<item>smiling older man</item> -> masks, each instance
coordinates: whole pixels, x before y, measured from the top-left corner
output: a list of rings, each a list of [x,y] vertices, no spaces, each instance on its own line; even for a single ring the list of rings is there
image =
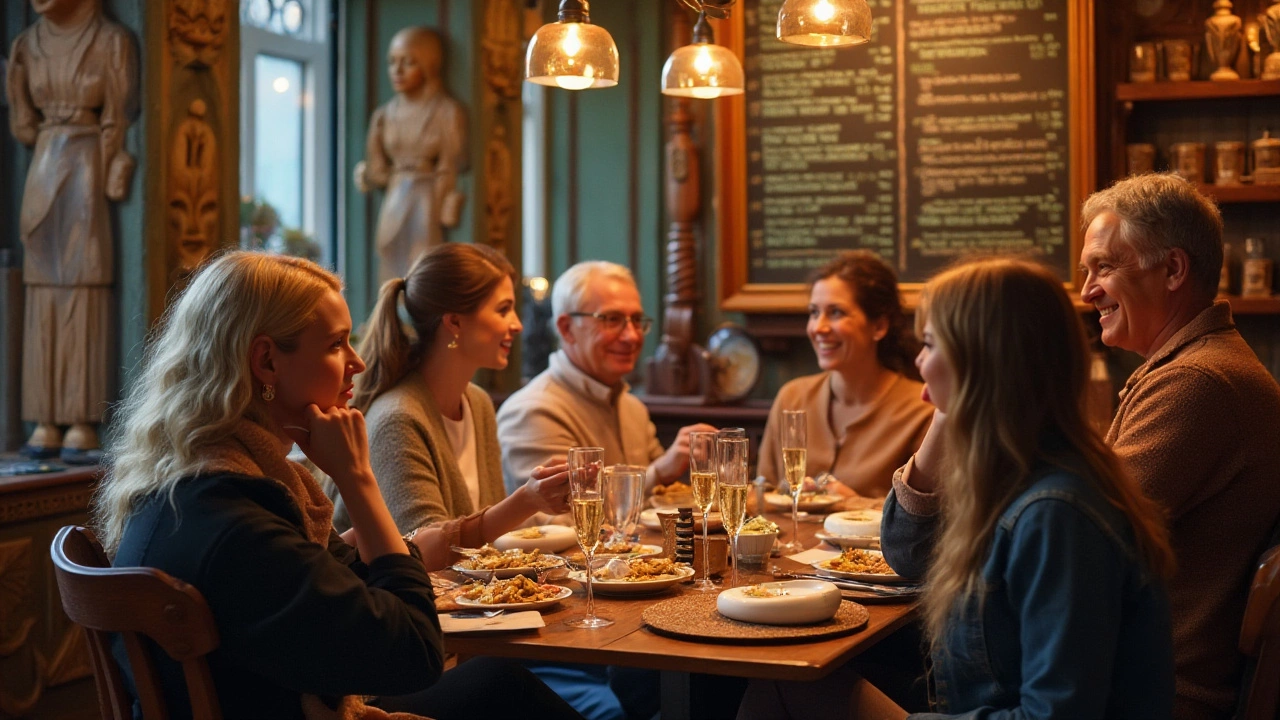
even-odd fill
[[[1280,516],[1280,388],[1236,330],[1228,303],[1214,300],[1223,255],[1222,220],[1217,208],[1189,183],[1173,175],[1143,175],[1127,179],[1088,198],[1081,211],[1086,230],[1081,257],[1082,299],[1099,310],[1103,343],[1141,354],[1146,360],[1127,380],[1107,439],[1149,496],[1166,507],[1179,570],[1170,587],[1177,683],[1175,718],[1229,718],[1236,703],[1244,660],[1236,646],[1254,564],[1267,545]]]
[[[602,261],[590,261],[573,265],[556,280],[552,295],[553,313],[562,348],[551,356],[549,368],[503,402],[497,416],[504,472],[509,490],[524,482],[523,478],[550,455],[564,453],[571,446],[603,446],[605,465],[622,463],[648,467],[649,485],[666,484],[678,478],[688,466],[688,432],[695,430],[715,430],[708,424],[683,427],[671,447],[664,452],[644,404],[630,392],[624,379],[634,368],[653,320],[644,316],[640,296],[632,275],[624,266]]]

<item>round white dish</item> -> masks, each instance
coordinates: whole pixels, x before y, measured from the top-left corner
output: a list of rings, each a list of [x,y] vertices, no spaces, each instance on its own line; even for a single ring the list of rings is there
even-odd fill
[[[494,540],[492,545],[499,550],[519,549],[527,551],[538,549],[548,553],[556,553],[572,547],[577,543],[576,533],[573,528],[559,525],[544,525],[528,528],[524,528],[509,532]],[[535,537],[527,537],[537,531],[542,534]]]
[[[821,512],[833,506],[842,500],[841,496],[828,494],[810,495],[802,494],[798,510],[806,512]],[[781,511],[785,510],[789,511],[792,506],[792,496],[788,494],[776,493],[766,493],[764,497],[766,504],[772,509]]]
[[[830,514],[824,521],[824,530],[832,536],[845,537],[879,537],[882,513],[878,510],[861,509],[839,512]]]
[[[662,546],[636,543],[634,551],[623,553],[609,553],[597,550],[593,557],[593,561],[616,558],[630,559],[657,556],[664,552]],[[585,559],[580,549],[565,554],[565,560],[574,565],[582,565]]]
[[[677,575],[661,577],[653,580],[631,581],[619,579],[608,580],[597,578],[592,580],[593,592],[604,595],[614,595],[619,596],[648,594],[664,590],[691,577],[695,571],[690,567],[677,567]],[[569,578],[584,584],[586,580],[585,572],[579,571],[570,571]]]
[[[778,533],[775,531],[767,533],[741,533],[737,540],[737,552],[739,556],[766,556],[770,554],[775,543]]]
[[[815,533],[815,538],[826,542],[831,545],[841,548],[876,549],[880,549],[880,538],[877,536],[848,536],[834,535],[820,531]]]
[[[658,514],[658,510],[653,508],[649,508],[642,511],[640,517],[640,524],[649,529],[661,532],[661,521]],[[709,530],[712,532],[723,529],[723,524],[719,512],[712,512],[708,514]],[[700,533],[702,524],[700,511],[694,511],[694,526],[696,531]]]
[[[535,579],[539,568],[531,566],[525,567],[511,567],[494,570],[482,569],[471,569],[455,564],[452,569],[469,577],[486,581],[490,578],[490,573],[496,579],[507,579],[519,575],[524,575]],[[552,555],[545,555],[547,563],[542,569],[553,569],[565,565],[564,558]]]
[[[489,610],[541,610],[552,606],[571,595],[573,591],[570,587],[559,586],[559,592],[557,596],[549,599],[532,602],[506,603],[499,603],[487,604],[461,596],[455,597],[455,602],[462,607]]]
[[[755,597],[745,592],[755,586],[732,588],[721,592],[717,598],[717,609],[723,615],[732,619],[752,623],[776,625],[797,625],[817,623],[830,619],[836,614],[841,602],[841,592],[833,583],[817,580],[792,580],[780,582],[763,583],[760,587],[778,594],[767,597]]]
[[[835,570],[827,566],[831,559],[810,564],[821,573],[835,578],[856,580],[864,582],[894,584],[911,583],[909,579],[896,574],[860,573]],[[866,550],[869,554],[884,556],[880,551],[872,550]]]

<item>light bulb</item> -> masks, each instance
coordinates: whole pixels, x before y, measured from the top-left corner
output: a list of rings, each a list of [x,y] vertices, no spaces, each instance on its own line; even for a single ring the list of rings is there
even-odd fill
[[[563,52],[570,57],[576,56],[580,52],[582,47],[579,35],[577,23],[566,23],[566,33],[561,45]]]
[[[275,79],[272,84],[273,89],[278,93],[282,94],[288,91],[290,86],[289,80],[285,77],[281,76]]]
[[[720,97],[724,92],[722,88],[716,87],[694,87],[690,89],[690,94],[697,99],[712,99]]]
[[[814,15],[819,21],[826,22],[830,20],[834,16],[835,10],[828,0],[821,0],[814,8]]]
[[[564,89],[573,90],[582,90],[592,87],[595,78],[583,76],[571,76],[563,75],[554,77],[554,81],[557,86]]]

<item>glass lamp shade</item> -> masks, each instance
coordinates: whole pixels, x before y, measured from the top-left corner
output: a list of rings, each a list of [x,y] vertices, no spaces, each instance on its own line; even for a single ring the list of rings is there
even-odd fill
[[[727,48],[708,42],[696,42],[676,49],[668,58],[664,66],[662,76],[662,93],[666,95],[704,99],[744,93],[744,73],[738,58]]]
[[[597,25],[575,22],[558,22],[542,25],[529,42],[525,64],[525,77],[529,82],[573,90],[610,87],[617,85],[619,77],[619,57],[616,45],[607,30]]]
[[[827,47],[849,46],[866,43],[870,40],[872,21],[871,12],[866,0],[785,0],[779,11],[777,25],[777,37],[780,41],[808,46]]]

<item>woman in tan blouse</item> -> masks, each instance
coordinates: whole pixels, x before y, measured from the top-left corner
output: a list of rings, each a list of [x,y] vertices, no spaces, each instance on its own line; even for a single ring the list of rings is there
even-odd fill
[[[888,493],[894,471],[907,461],[921,442],[932,418],[932,406],[921,399],[922,384],[904,373],[914,373],[909,332],[901,306],[895,273],[877,255],[866,251],[845,252],[812,275],[807,332],[822,372],[794,379],[781,387],[772,407],[759,454],[759,473],[775,484],[784,476],[781,464],[780,439],[782,410],[807,410],[807,476],[817,479],[827,472],[835,479],[823,488],[827,493],[882,498]]]

